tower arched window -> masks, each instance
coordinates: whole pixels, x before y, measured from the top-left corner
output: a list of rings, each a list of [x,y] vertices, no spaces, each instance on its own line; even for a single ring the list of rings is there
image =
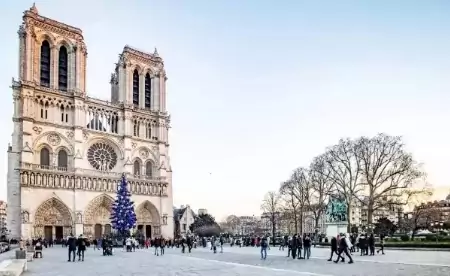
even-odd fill
[[[58,167],[63,168],[67,168],[68,162],[68,157],[67,152],[63,149],[61,149],[58,153]]]
[[[133,168],[134,175],[140,175],[140,163],[137,159],[134,163]]]
[[[51,64],[50,66],[51,55],[51,51],[50,46],[47,40],[44,40],[41,45],[40,66],[40,85],[42,86],[49,87],[50,85],[50,72]]]
[[[151,106],[151,79],[149,73],[147,73],[145,77],[145,108],[150,108]]]
[[[58,66],[59,64],[58,71],[58,86],[59,90],[66,91],[67,91],[68,68],[68,56],[67,49],[65,46],[61,46],[59,52],[59,61]]]
[[[44,147],[44,148],[41,149],[40,154],[40,165],[46,167],[48,167],[50,164],[50,153],[48,149]]]
[[[133,73],[133,104],[135,105],[139,105],[139,74],[137,70],[135,69]]]
[[[146,176],[148,177],[152,177],[153,173],[153,165],[151,161],[148,161],[146,164]]]

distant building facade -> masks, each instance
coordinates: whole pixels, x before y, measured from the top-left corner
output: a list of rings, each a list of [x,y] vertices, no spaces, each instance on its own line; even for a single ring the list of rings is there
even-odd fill
[[[5,236],[9,234],[9,231],[7,225],[7,203],[4,201],[0,201],[0,230],[1,236],[5,235]]]
[[[180,208],[175,208],[173,217],[174,217],[174,230],[175,237],[180,236],[182,236],[190,233],[190,226],[194,223],[196,215],[189,205],[183,206],[185,205],[181,205]]]

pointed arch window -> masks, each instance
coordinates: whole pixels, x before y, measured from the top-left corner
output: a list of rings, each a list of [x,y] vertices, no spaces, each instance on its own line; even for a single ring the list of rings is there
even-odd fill
[[[40,85],[42,86],[49,87],[50,85],[50,72],[51,64],[50,66],[51,55],[51,51],[49,43],[47,40],[44,40],[41,45],[40,66]]]
[[[147,73],[145,77],[145,108],[150,108],[151,106],[151,79],[149,73]]]
[[[46,167],[48,167],[50,164],[50,153],[48,149],[44,147],[44,148],[41,149],[40,154],[40,165]]]
[[[133,167],[134,176],[135,175],[140,175],[140,162],[137,160],[135,160]]]
[[[135,105],[139,105],[139,74],[137,70],[135,69],[133,73],[133,104]]]
[[[153,173],[153,165],[151,161],[148,161],[146,164],[146,176],[148,177],[152,177]]]
[[[68,157],[67,152],[63,149],[61,149],[58,153],[58,167],[63,168],[67,168],[68,162]]]
[[[59,64],[58,71],[58,86],[59,90],[66,91],[67,91],[68,68],[68,56],[67,49],[65,46],[61,46],[59,52],[59,61],[58,66]]]

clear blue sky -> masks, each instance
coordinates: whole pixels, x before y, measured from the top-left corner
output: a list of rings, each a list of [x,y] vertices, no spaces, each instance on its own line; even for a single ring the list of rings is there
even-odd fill
[[[83,29],[88,49],[88,95],[108,100],[110,94],[109,79],[118,55],[126,43],[152,52],[155,45],[165,61],[168,78],[168,109],[172,115],[172,127],[170,136],[175,204],[190,204],[194,209],[206,208],[219,219],[229,213],[258,215],[261,201],[266,191],[274,189],[298,166],[307,166],[313,157],[344,136],[374,135],[378,132],[404,136],[408,146],[418,160],[424,163],[431,183],[437,186],[449,186],[450,150],[449,120],[450,116],[450,1],[311,1],[219,0],[161,1],[144,0],[134,1],[103,0],[53,1],[35,1],[40,14]],[[3,40],[0,73],[0,86],[4,90],[0,106],[0,122],[5,129],[0,139],[4,154],[0,162],[0,173],[6,181],[7,159],[6,150],[12,131],[12,112],[11,77],[17,77],[18,40],[17,33],[23,11],[31,6],[33,1],[1,1],[0,8],[0,36]],[[6,185],[2,185],[1,197],[6,198]]]

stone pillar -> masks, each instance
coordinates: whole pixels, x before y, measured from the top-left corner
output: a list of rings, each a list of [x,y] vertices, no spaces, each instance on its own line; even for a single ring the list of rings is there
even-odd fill
[[[118,101],[121,102],[125,102],[125,80],[125,72],[124,65],[120,63],[119,62],[118,75],[118,87],[119,85],[118,91]]]
[[[32,37],[31,31],[29,30],[28,29],[27,34],[25,39],[25,43],[24,72],[24,79],[29,81],[33,81],[35,77],[33,74],[34,69],[33,66],[33,61],[34,55],[33,51],[35,42]]]
[[[57,47],[54,45],[52,45],[51,48],[51,68],[50,87],[56,89],[58,88],[58,65],[59,53]]]
[[[160,76],[159,74],[154,77],[154,94],[153,92],[154,98],[154,108],[152,108],[156,111],[159,111],[160,109]]]
[[[160,111],[165,112],[166,110],[166,102],[165,104],[166,98],[166,81],[167,79],[165,75],[163,73],[160,78]]]
[[[23,26],[21,26],[18,32],[19,38],[19,59],[18,74],[19,80],[25,79],[27,77],[25,76],[24,75],[24,69],[26,61],[26,34],[24,28],[23,30]]]

